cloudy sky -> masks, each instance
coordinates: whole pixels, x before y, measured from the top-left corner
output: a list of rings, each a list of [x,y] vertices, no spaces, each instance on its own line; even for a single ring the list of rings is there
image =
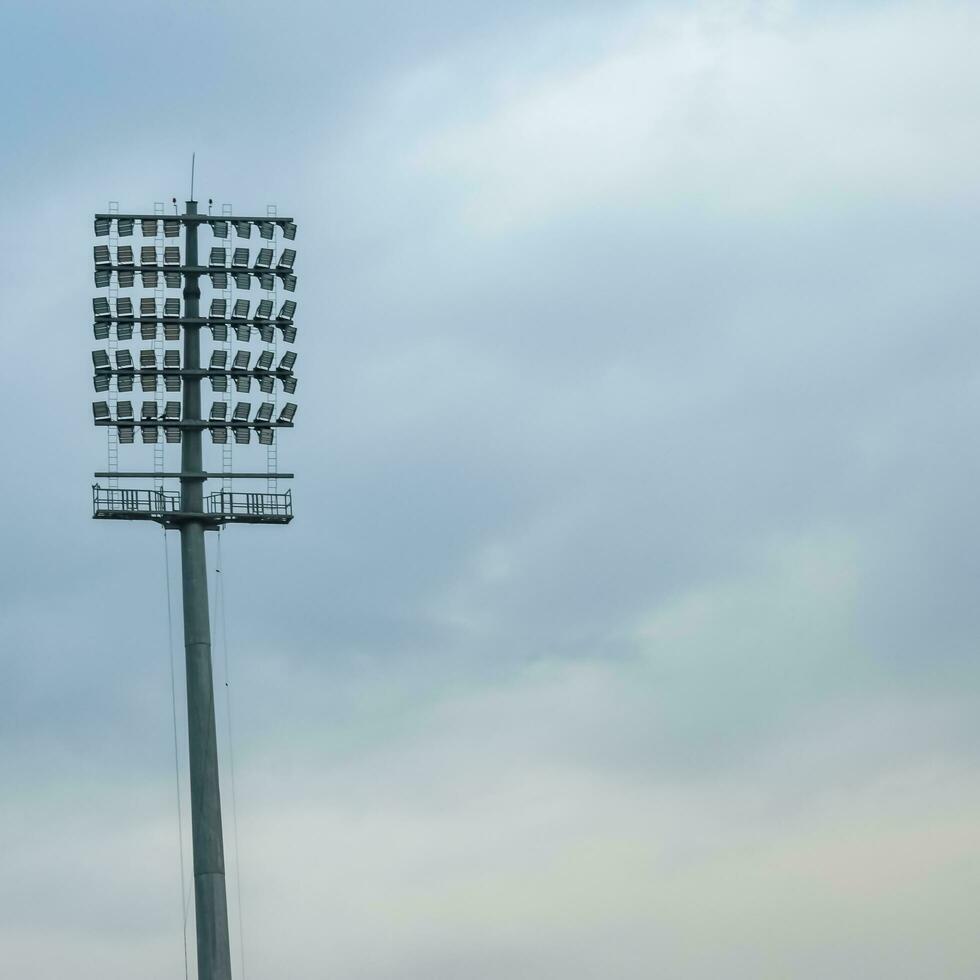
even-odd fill
[[[89,487],[105,462],[105,434],[91,427],[91,214],[113,199],[132,212],[188,194],[190,153],[197,151],[197,194],[254,213],[272,202],[299,221],[299,414],[279,453],[294,480],[296,519],[288,528],[236,527],[222,535],[224,612],[214,617],[233,948],[237,977],[365,980],[868,980],[973,980],[980,960],[980,730],[978,714],[980,407],[977,5],[953,0],[776,0],[313,2],[31,3],[8,0],[0,11],[4,290],[7,502],[0,515],[0,973],[26,980],[182,977],[184,961],[164,535],[155,525],[93,523]],[[145,467],[150,454],[136,446],[123,463]]]

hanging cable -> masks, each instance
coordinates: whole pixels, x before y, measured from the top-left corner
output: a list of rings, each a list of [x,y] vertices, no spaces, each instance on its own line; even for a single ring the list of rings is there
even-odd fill
[[[222,550],[222,530],[219,526],[217,537],[216,598],[220,611],[226,703],[226,715],[232,812],[233,839],[235,855],[237,907],[241,980],[246,979],[245,968],[244,937],[241,886],[241,868],[237,811],[237,799],[234,756],[234,746],[230,686],[229,655]]]
[[[173,623],[169,551],[165,527],[163,527],[168,625],[168,644],[171,688],[174,758],[176,793],[182,915],[183,949],[185,980],[189,980],[188,950],[187,941],[187,927],[189,896],[186,889],[183,834],[182,801],[179,756],[175,660],[173,636]]]

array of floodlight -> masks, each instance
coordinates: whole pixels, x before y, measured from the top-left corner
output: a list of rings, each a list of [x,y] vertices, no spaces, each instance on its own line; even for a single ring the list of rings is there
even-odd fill
[[[297,227],[291,219],[269,218],[227,219],[201,215],[196,219],[198,224],[208,224],[216,238],[229,238],[229,229],[233,228],[238,238],[251,238],[251,229],[253,225],[257,227],[260,237],[267,240],[273,240],[275,227],[279,226],[287,240],[295,239]],[[116,217],[100,215],[93,220],[96,237],[106,237],[110,235],[114,223],[118,237],[131,237],[138,219],[143,237],[158,237],[160,222],[162,222],[165,237],[179,237],[181,218],[154,217],[142,216],[138,218],[122,216]]]
[[[278,330],[287,344],[295,343],[296,329],[293,319],[296,301],[286,300],[275,319],[271,319],[273,303],[268,299],[260,301],[254,315],[249,317],[249,300],[237,300],[229,318],[225,299],[213,299],[207,317],[188,318],[180,316],[180,300],[164,299],[162,315],[154,298],[141,298],[139,317],[135,315],[132,299],[119,296],[112,310],[108,298],[98,297],[93,300],[94,335],[97,340],[109,340],[111,328],[117,341],[131,341],[138,323],[141,340],[156,340],[161,329],[165,340],[179,340],[181,326],[193,324],[210,328],[214,342],[227,342],[231,327],[239,343],[248,343],[254,331],[263,342],[272,343]],[[111,377],[116,377],[118,391],[131,391],[134,378],[138,378],[144,390],[154,390],[159,376],[168,391],[180,391],[182,377],[208,377],[213,391],[227,391],[229,377],[235,382],[238,391],[249,391],[253,378],[264,393],[272,393],[276,379],[288,395],[295,392],[298,383],[293,371],[297,356],[294,351],[286,351],[273,367],[274,353],[266,349],[259,354],[254,365],[250,367],[251,350],[238,350],[229,369],[226,350],[213,350],[209,367],[192,371],[181,370],[179,350],[165,350],[162,364],[153,349],[141,349],[138,369],[128,348],[115,351],[115,366],[111,363],[108,349],[92,351],[94,371],[93,383],[96,391],[108,391]]]
[[[95,245],[94,250],[94,279],[96,287],[103,288],[112,285],[114,274],[119,288],[132,288],[138,275],[144,288],[157,288],[161,275],[168,288],[181,288],[183,273],[196,273],[208,275],[215,289],[226,289],[230,276],[239,290],[249,290],[254,277],[262,290],[273,290],[277,277],[287,291],[295,291],[297,280],[293,270],[296,254],[295,249],[284,248],[277,263],[273,265],[273,248],[261,247],[253,257],[247,247],[236,247],[229,258],[227,248],[212,247],[208,266],[191,266],[182,264],[179,247],[164,247],[161,263],[156,248],[151,246],[141,248],[140,263],[136,263],[132,246],[117,246],[113,257],[109,245]]]
[[[182,420],[180,402],[144,401],[137,416],[131,401],[117,398],[139,388],[144,394],[181,393],[185,381],[209,381],[212,392],[227,395],[232,385],[238,394],[249,394],[255,385],[261,394],[274,397],[277,383],[287,396],[296,393],[295,352],[289,349],[279,357],[267,348],[254,357],[248,348],[232,349],[229,338],[246,345],[254,337],[269,345],[275,343],[278,334],[287,345],[296,342],[295,300],[285,299],[276,313],[273,298],[260,298],[253,309],[249,298],[212,298],[207,313],[191,317],[182,312],[181,299],[163,297],[158,288],[181,288],[186,276],[207,277],[216,290],[225,290],[232,281],[238,290],[247,290],[254,278],[262,290],[271,291],[279,280],[288,292],[296,289],[295,248],[283,248],[277,260],[272,246],[261,245],[254,253],[245,245],[225,246],[221,241],[251,239],[254,225],[261,240],[273,242],[277,225],[286,240],[294,240],[297,225],[287,218],[223,218],[190,214],[178,216],[100,215],[95,218],[96,237],[112,237],[110,243],[93,246],[95,285],[101,288],[153,288],[156,295],[140,297],[138,311],[129,295],[93,298],[93,336],[109,345],[92,351],[94,390],[109,395],[109,400],[92,403],[95,425],[116,427],[120,444],[133,443],[138,428],[144,442],[157,443],[161,430],[167,442],[179,443],[186,429],[209,430],[213,443],[227,444],[229,431],[237,443],[248,443],[254,430],[259,444],[272,445],[275,428],[292,426],[297,404],[287,401],[276,417],[274,401],[263,401],[253,414],[249,402],[237,402],[228,419],[229,401],[215,401],[206,419]],[[218,243],[210,248],[207,265],[186,265],[180,245],[160,245],[160,229],[164,239],[179,238],[183,223],[209,227]],[[178,341],[186,327],[208,328],[215,346],[205,367],[186,368],[179,350],[160,348],[158,341]],[[135,248],[117,240],[133,236],[138,229],[144,238],[155,238],[154,243]],[[135,352],[116,345],[132,341],[138,332],[139,339],[155,343]]]

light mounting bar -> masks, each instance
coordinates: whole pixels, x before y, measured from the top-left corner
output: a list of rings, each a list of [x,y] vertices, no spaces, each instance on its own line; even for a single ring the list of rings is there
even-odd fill
[[[278,479],[294,479],[294,473],[241,472],[237,473],[220,473],[204,472],[200,473],[179,471],[149,472],[138,471],[124,472],[99,471],[92,474],[96,478],[111,478],[116,477],[130,479],[147,479],[174,478],[199,480],[228,478],[233,479],[264,480],[272,476]]]
[[[203,214],[130,214],[98,212],[93,215],[96,221],[106,220],[139,221],[153,222],[180,221],[187,224],[196,224],[222,222],[231,225],[240,222],[248,222],[252,224],[272,224],[281,226],[295,223],[293,218],[278,216],[273,218],[268,216],[219,216]]]

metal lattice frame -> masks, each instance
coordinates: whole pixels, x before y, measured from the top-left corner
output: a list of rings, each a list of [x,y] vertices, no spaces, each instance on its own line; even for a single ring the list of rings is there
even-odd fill
[[[278,235],[295,238],[293,219],[279,217],[277,205],[267,205],[264,215],[235,216],[230,205],[222,205],[220,218],[192,211],[167,217],[165,205],[155,203],[153,215],[120,213],[118,202],[110,202],[109,212],[97,216],[108,239],[107,257],[96,254],[97,284],[108,288],[108,314],[96,313],[96,336],[106,338],[109,365],[96,368],[96,390],[106,391],[107,417],[95,423],[107,426],[107,486],[118,490],[121,443],[132,444],[135,434],[153,445],[153,471],[144,475],[160,490],[165,490],[167,442],[181,442],[188,431],[225,429],[225,437],[213,439],[221,453],[221,489],[226,495],[240,475],[233,472],[235,442],[257,442],[236,436],[243,424],[252,430],[265,450],[266,494],[278,494],[278,442],[274,429],[292,422],[279,416],[279,386],[295,390],[292,363],[280,368],[280,331],[291,345],[295,329],[291,315],[280,317],[281,287],[296,288],[291,266],[280,266],[283,246]],[[202,414],[203,422],[167,413],[175,392],[173,376],[178,374],[180,389],[210,377],[214,398],[224,404],[224,422]],[[226,369],[210,368],[205,350],[200,368],[168,364],[167,336],[192,330],[226,354]],[[166,290],[175,288],[174,275],[184,283],[202,280],[226,306],[224,321],[215,319],[195,305],[193,315],[178,306],[166,316]],[[205,249],[166,254],[174,226],[198,233],[219,219],[229,223],[227,236],[212,243],[225,248],[225,265],[212,266]],[[239,320],[230,317],[236,300],[236,273],[257,279],[260,300],[274,312]],[[119,311],[120,292],[142,281],[144,291],[153,288],[152,316],[136,310],[140,298],[126,297],[127,313]],[[133,356],[131,367],[117,360],[136,330],[144,341],[153,337],[151,360]],[[255,419],[232,418],[233,394],[255,390],[259,392]],[[236,349],[241,350],[257,337],[263,364],[243,371],[231,365]],[[145,244],[124,256],[119,253],[122,221],[132,224],[123,234],[141,234]],[[241,224],[248,224],[246,242],[248,247],[243,265],[232,262]],[[156,417],[141,417],[139,395],[152,397]],[[136,406],[120,430],[119,406],[123,400]],[[201,327],[223,323],[224,337],[210,337]],[[213,285],[211,273],[217,268],[226,275],[224,284]],[[243,373],[253,378],[252,384],[238,385]],[[119,387],[124,376],[128,379],[123,396]],[[151,386],[146,375],[156,375]]]

